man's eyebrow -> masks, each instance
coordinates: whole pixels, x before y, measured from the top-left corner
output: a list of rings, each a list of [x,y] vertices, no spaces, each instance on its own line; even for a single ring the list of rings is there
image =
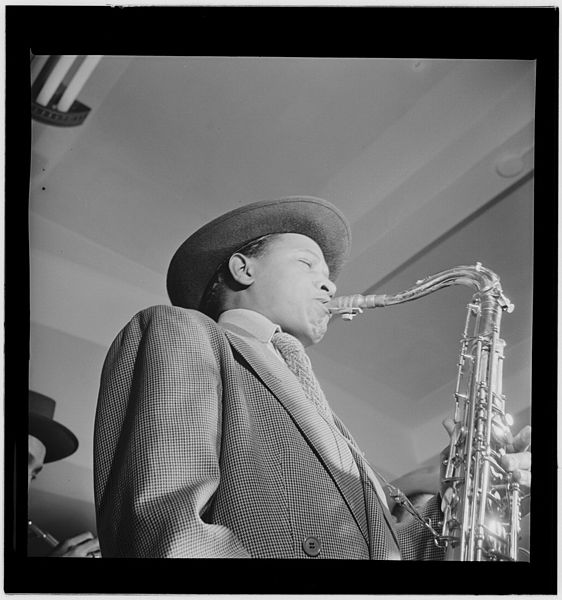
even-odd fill
[[[41,466],[38,467],[33,470],[34,475],[35,474],[37,474],[42,471],[43,467]]]
[[[300,248],[296,251],[300,251],[305,252],[311,255],[319,262],[325,264],[325,261],[323,255],[316,251],[316,250],[308,248]],[[326,274],[329,278],[329,269],[326,264],[325,272],[326,270]]]
[[[302,247],[301,248],[297,248],[297,251],[302,251],[313,255],[319,259],[323,258],[322,257],[318,252],[313,249]]]

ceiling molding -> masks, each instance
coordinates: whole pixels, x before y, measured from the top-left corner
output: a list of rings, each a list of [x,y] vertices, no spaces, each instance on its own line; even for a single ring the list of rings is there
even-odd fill
[[[338,287],[341,293],[361,293],[375,289],[377,283],[384,279],[392,272],[468,218],[511,187],[518,181],[526,179],[534,168],[534,152],[527,151],[522,155],[523,167],[517,178],[509,179],[500,176],[494,169],[495,158],[518,143],[527,150],[532,139],[533,124],[529,123],[502,144],[495,148],[453,181],[445,188],[438,191],[432,196],[421,198],[418,203],[410,202],[409,208],[396,218],[386,229],[373,223],[378,219],[376,206],[370,215],[354,226],[352,232],[354,240],[358,238],[358,246],[364,248],[360,254],[356,254],[348,263],[338,281]],[[415,193],[415,182],[408,182],[410,199]],[[379,234],[372,233],[378,230]]]
[[[33,250],[72,262],[138,288],[149,294],[167,298],[165,279],[163,274],[125,256],[51,220],[38,215],[34,210],[29,212],[29,229],[30,245]]]
[[[169,304],[169,300],[165,297],[148,292],[144,289],[91,268],[51,254],[31,249],[30,254],[30,315],[31,321],[105,347],[109,346],[117,334],[136,312],[152,305]]]

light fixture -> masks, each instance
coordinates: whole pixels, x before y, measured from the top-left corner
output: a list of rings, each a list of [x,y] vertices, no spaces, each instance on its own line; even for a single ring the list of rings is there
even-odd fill
[[[503,177],[508,178],[514,177],[520,174],[523,170],[525,166],[523,158],[523,153],[519,154],[509,153],[498,158],[495,163],[495,168],[498,174]]]
[[[89,113],[91,109],[77,100],[77,96],[101,59],[102,55],[36,55],[32,57],[31,68],[31,114],[33,119],[46,124],[65,127],[70,127],[82,124]]]

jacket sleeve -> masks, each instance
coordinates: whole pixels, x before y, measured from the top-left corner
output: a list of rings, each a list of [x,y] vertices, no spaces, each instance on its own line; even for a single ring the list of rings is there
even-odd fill
[[[219,464],[222,400],[219,335],[213,322],[200,314],[175,307],[160,306],[147,309],[134,317],[112,344],[102,372],[94,436],[94,473],[98,534],[103,555],[107,557],[163,557],[240,558],[249,556],[233,532],[223,526],[205,523],[204,514],[219,484],[220,478]]]

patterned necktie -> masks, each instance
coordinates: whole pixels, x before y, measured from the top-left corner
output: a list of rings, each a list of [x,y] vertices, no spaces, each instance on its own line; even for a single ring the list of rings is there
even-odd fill
[[[382,532],[386,527],[393,527],[389,524],[392,520],[389,512],[385,495],[380,483],[360,451],[351,438],[344,435],[336,425],[332,412],[313,372],[310,360],[301,342],[292,335],[282,332],[278,332],[273,335],[271,342],[283,357],[289,368],[297,377],[308,399],[313,402],[319,412],[329,424],[333,432],[337,433],[351,452],[351,458],[359,471],[359,476],[362,482],[361,495],[367,493],[362,501],[369,504],[370,508],[369,514],[373,522],[374,531]],[[395,546],[391,544],[383,544],[377,542],[376,556],[380,558],[398,560],[399,556]],[[374,495],[369,494],[369,481],[373,487]],[[384,523],[385,514],[387,523]]]
[[[316,407],[319,412],[330,424],[334,424],[332,413],[324,394],[313,372],[310,360],[301,342],[293,336],[287,333],[282,332],[278,332],[273,335],[271,342],[283,357],[289,368],[295,375],[299,381],[304,391],[306,396]]]

